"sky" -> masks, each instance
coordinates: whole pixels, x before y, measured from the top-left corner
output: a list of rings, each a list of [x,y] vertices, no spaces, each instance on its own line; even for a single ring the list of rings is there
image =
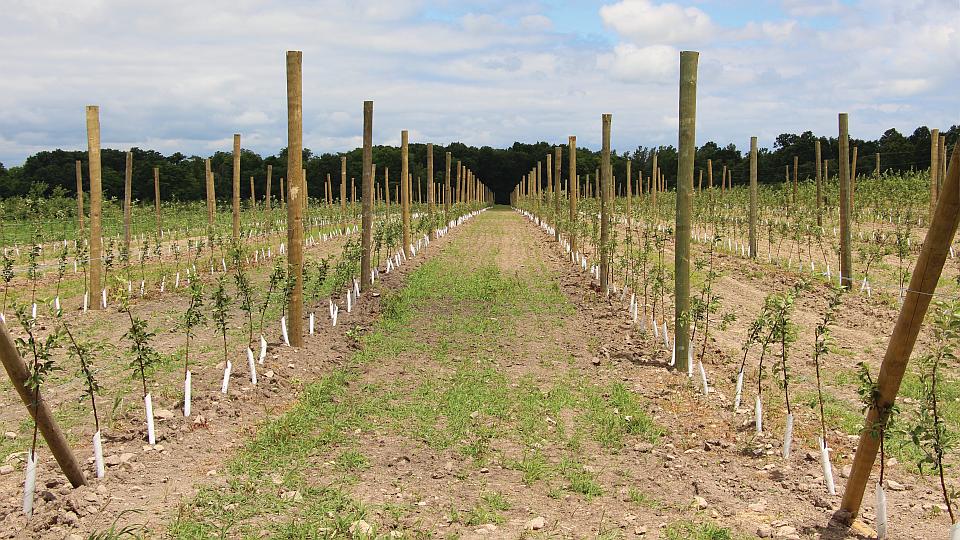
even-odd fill
[[[86,149],[85,105],[99,104],[103,147],[123,149],[136,147],[203,156],[232,149],[232,134],[241,133],[243,147],[271,155],[286,145],[285,50],[303,50],[304,145],[315,153],[336,152],[360,146],[363,100],[374,99],[374,144],[398,144],[401,130],[410,130],[410,141],[505,147],[516,141],[564,143],[575,134],[580,146],[599,147],[602,113],[612,113],[612,147],[621,152],[652,145],[677,144],[679,51],[699,50],[697,140],[747,147],[751,135],[768,147],[779,133],[805,131],[836,136],[838,112],[849,112],[852,137],[875,138],[893,126],[908,135],[918,125],[945,128],[960,122],[960,3],[956,0],[768,0],[705,0],[666,2],[647,0],[137,0],[4,0],[0,23],[0,163],[12,167],[41,149]]]

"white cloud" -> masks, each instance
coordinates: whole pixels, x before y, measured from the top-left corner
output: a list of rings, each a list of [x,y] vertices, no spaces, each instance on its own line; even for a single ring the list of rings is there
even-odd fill
[[[666,44],[697,43],[709,40],[715,28],[708,14],[695,7],[685,7],[672,3],[656,4],[648,0],[622,0],[614,4],[601,7],[600,14],[604,24],[622,35],[642,44]]]
[[[679,69],[679,52],[676,48],[665,45],[657,45],[642,47],[627,43],[616,45],[612,53],[600,56],[598,60],[598,67],[609,72],[615,78],[623,81],[640,82],[649,82],[665,84],[675,83]]]

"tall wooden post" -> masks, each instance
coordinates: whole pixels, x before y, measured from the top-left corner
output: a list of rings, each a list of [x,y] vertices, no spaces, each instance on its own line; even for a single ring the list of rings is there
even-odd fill
[[[450,218],[451,177],[451,164],[452,156],[451,152],[445,152],[445,167],[444,194],[443,198],[445,217],[445,221],[449,222]]]
[[[373,211],[373,195],[374,189],[372,155],[373,105],[373,101],[368,100],[363,102],[363,118],[362,183],[361,189],[362,205],[362,235],[361,244],[362,248],[360,278],[362,290],[367,291],[372,285],[371,267],[372,255]]]
[[[250,192],[250,205],[251,209],[256,209],[255,181],[254,176],[250,176],[249,180]]]
[[[610,257],[609,249],[610,209],[611,170],[610,157],[610,134],[612,119],[612,114],[602,114],[602,139],[601,164],[602,176],[600,190],[601,211],[600,252],[601,257],[600,264],[600,284],[601,292],[605,295],[609,293]]]
[[[851,232],[850,227],[851,197],[850,193],[849,156],[848,113],[839,113],[839,171],[840,193],[840,231],[841,255],[840,262],[841,284],[849,289],[853,287],[853,279],[851,249]]]
[[[411,237],[410,222],[409,156],[408,139],[408,130],[402,130],[401,135],[401,189],[400,193],[401,199],[402,227],[403,252],[409,257],[414,256],[410,250]]]
[[[931,129],[931,139],[930,160],[931,164],[930,169],[930,192],[929,215],[933,217],[938,198],[940,164],[939,155],[939,129]]]
[[[950,161],[950,166],[942,187],[943,191],[936,207],[925,239],[892,334],[889,340],[876,382],[877,394],[874,405],[868,409],[859,442],[841,504],[841,508],[851,519],[858,514],[867,482],[878,452],[880,441],[874,426],[884,423],[887,419],[881,417],[881,412],[890,410],[894,404],[910,357],[929,306],[932,300],[960,220],[960,152],[955,148]]]
[[[287,206],[287,236],[288,278],[293,279],[293,286],[290,296],[287,325],[290,344],[295,347],[303,347],[303,248],[304,232],[302,218],[303,206],[301,201],[303,184],[302,173],[302,51],[287,51],[286,57],[287,69],[288,138],[287,171],[289,189],[289,198]],[[235,146],[239,144],[239,138],[236,138]],[[237,158],[237,171],[240,165]]]
[[[162,219],[160,197],[159,167],[154,167],[153,170],[154,178],[155,212],[156,215],[157,239],[161,238],[162,232]]]
[[[876,151],[875,156],[875,177],[879,177],[881,172],[880,165],[880,153]]]
[[[680,57],[679,141],[676,207],[675,290],[675,336],[676,368],[680,371],[687,371],[690,346],[690,261],[689,250],[691,238],[691,200],[696,142],[695,134],[696,118],[696,95],[698,52],[692,51],[682,51]]]
[[[659,180],[658,155],[656,151],[654,151],[652,162],[652,193],[651,202],[654,207],[655,211],[657,207],[657,194],[659,190]]]
[[[461,185],[462,179],[461,179],[463,168],[459,159],[456,164],[456,191],[455,198],[452,202],[455,204],[462,202],[460,198],[461,196]]]
[[[206,157],[205,162],[206,196],[207,194],[208,232],[208,236],[211,234],[214,226],[214,218],[216,209],[215,194],[215,186],[213,180],[213,175],[211,168],[210,159]]]
[[[815,188],[816,194],[816,200],[815,205],[817,220],[817,225],[822,227],[822,181],[823,183],[821,165],[821,144],[819,138],[815,143],[815,178],[816,184]]]
[[[798,199],[798,156],[793,156],[793,201],[796,206]]]
[[[240,159],[241,145],[240,134],[234,134],[233,139],[233,162],[232,185],[232,217],[233,233],[232,237],[235,242],[239,241],[240,233]]]
[[[707,167],[708,189],[712,190],[713,186],[713,168],[712,159],[707,158]]]
[[[632,169],[631,171],[632,161],[628,159],[626,162],[626,197],[625,204],[627,229],[631,229],[632,225]]]
[[[346,215],[346,196],[347,198],[346,189],[347,179],[346,156],[341,156],[341,172],[340,195],[340,209],[341,229],[343,233],[346,233],[347,228]]]
[[[279,184],[280,192],[280,197],[281,209],[285,208],[287,193],[285,186],[285,178],[281,175]]]
[[[76,184],[78,212],[78,223],[79,231],[82,232],[85,227],[85,212],[83,200],[84,195],[82,176],[82,163],[80,160],[76,160],[75,164],[76,170]]]
[[[386,217],[389,221],[390,214],[390,210],[391,198],[389,184],[389,167],[385,167],[384,176],[385,176],[384,185],[384,191],[385,207]]]
[[[434,175],[433,148],[433,143],[427,143],[427,179],[428,211],[432,221],[434,214],[434,199],[433,195]]]
[[[578,249],[577,232],[577,202],[579,187],[579,180],[577,175],[576,160],[576,136],[568,136],[568,174],[570,185],[568,196],[569,202],[569,229],[568,233],[571,252],[572,256],[576,254]]]
[[[124,182],[124,200],[123,204],[124,236],[123,241],[124,248],[129,255],[130,251],[131,228],[132,208],[131,210],[132,198],[132,151],[127,151],[126,156]]]
[[[265,207],[268,213],[271,211],[272,185],[271,187],[272,179],[272,165],[268,165],[267,168],[266,180],[265,197]]]
[[[102,303],[96,299],[103,287],[101,279],[103,262],[102,257],[102,235],[101,231],[102,217],[101,209],[102,205],[102,191],[100,137],[99,106],[86,106],[87,137],[88,141],[88,164],[90,183],[90,223],[89,240],[90,272],[90,307],[95,310],[102,309]]]
[[[556,221],[559,222],[562,209],[561,204],[561,158],[562,156],[561,147],[557,146],[554,149],[554,156],[553,160],[555,181],[556,185],[554,201],[555,201],[555,211]],[[555,241],[559,242],[561,237],[560,228],[558,223],[555,223]]]
[[[751,258],[756,258],[758,251],[758,233],[757,229],[758,219],[758,164],[757,160],[758,156],[758,141],[757,137],[751,137],[750,142],[749,180],[750,184],[749,199],[749,254]]]

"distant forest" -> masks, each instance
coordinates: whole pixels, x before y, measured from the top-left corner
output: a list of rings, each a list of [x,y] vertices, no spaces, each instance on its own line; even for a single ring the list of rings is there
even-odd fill
[[[452,152],[454,163],[460,160],[491,188],[502,196],[509,193],[521,177],[552,151],[553,144],[542,142],[528,144],[516,142],[510,148],[472,147],[457,142],[447,146],[434,145],[435,174],[438,181],[443,179],[445,151]],[[7,169],[0,163],[0,197],[29,196],[74,196],[76,188],[75,160],[83,162],[84,187],[89,185],[85,151],[41,151],[29,157],[23,165]],[[176,153],[166,156],[156,151],[133,148],[133,198],[140,200],[153,200],[153,167],[160,168],[161,198],[167,200],[193,200],[205,198],[204,158]],[[888,129],[878,140],[851,139],[851,148],[858,147],[857,174],[873,172],[875,165],[875,153],[881,153],[881,170],[905,171],[927,169],[930,163],[930,130],[924,125],[906,137],[895,129]],[[830,160],[830,173],[836,174],[837,138],[817,137],[809,131],[801,134],[780,134],[771,149],[763,148],[759,151],[759,181],[769,183],[783,181],[785,165],[792,167],[794,156],[799,157],[799,175],[801,179],[814,176],[814,142],[820,139],[823,158]],[[347,178],[355,178],[359,190],[361,159],[361,149],[355,149],[345,153],[317,155],[305,148],[303,158],[311,197],[323,197],[326,174],[330,174],[334,182],[334,198],[339,192],[340,156],[347,155]],[[658,153],[658,165],[671,188],[674,184],[677,168],[677,150],[673,145],[655,147],[638,147],[635,151],[613,155],[613,173],[620,185],[624,182],[626,160],[632,160],[634,175],[641,170],[645,178],[650,172],[653,153]],[[719,184],[722,167],[730,168],[734,184],[747,183],[749,149],[742,149],[731,143],[723,147],[708,141],[696,151],[696,168],[705,170],[708,159],[712,160],[715,184]],[[245,149],[241,156],[241,185],[244,198],[248,197],[249,177],[253,176],[258,199],[263,197],[267,165],[273,165],[273,196],[278,198],[279,178],[286,176],[286,152],[285,148],[279,154],[265,157]],[[125,150],[102,149],[102,181],[105,197],[122,197]],[[218,199],[231,197],[232,152],[218,152],[210,156]],[[401,156],[398,147],[376,146],[373,151],[377,180],[382,183],[385,168],[389,168],[391,185],[399,181]],[[426,176],[426,144],[411,144],[409,160],[416,190],[417,180]],[[581,180],[599,167],[600,152],[579,147],[577,163]],[[952,148],[960,135],[960,126],[954,125],[945,134],[948,148]],[[562,146],[566,163],[566,140],[556,142]]]

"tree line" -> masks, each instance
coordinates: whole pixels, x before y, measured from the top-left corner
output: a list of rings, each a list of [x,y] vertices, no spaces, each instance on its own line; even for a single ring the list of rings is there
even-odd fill
[[[553,143],[539,142],[532,144],[516,142],[508,148],[474,147],[457,142],[446,146],[434,145],[434,174],[438,183],[444,179],[444,152],[451,152],[454,164],[459,160],[498,195],[502,203],[522,177],[552,152]],[[85,186],[88,186],[86,152],[59,150],[39,152],[27,158],[23,165],[7,168],[0,164],[0,198],[74,196],[76,189],[75,161],[81,160]],[[166,156],[157,151],[133,148],[133,199],[153,200],[153,167],[159,168],[162,200],[197,200],[205,198],[204,156],[187,156],[178,152]],[[858,148],[857,174],[874,171],[876,153],[881,153],[881,169],[896,171],[923,170],[930,166],[931,131],[923,125],[907,137],[895,129],[889,129],[876,140],[851,139],[850,146]],[[831,160],[830,171],[835,174],[838,143],[836,137],[819,137],[808,131],[799,134],[780,134],[771,148],[760,148],[758,160],[759,182],[770,183],[783,181],[786,166],[792,169],[794,157],[798,158],[800,179],[812,177],[814,173],[815,142],[820,140],[823,159]],[[331,177],[334,199],[338,199],[342,155],[347,157],[347,181],[354,179],[359,194],[361,173],[361,148],[345,152],[316,154],[308,149],[303,149],[303,163],[307,172],[308,194],[314,198],[324,197],[327,174]],[[638,170],[646,177],[651,173],[653,154],[657,155],[658,165],[671,188],[677,169],[677,149],[673,144],[655,147],[638,146],[635,150],[612,155],[613,173],[621,190],[625,180],[626,160],[633,160],[634,179]],[[696,150],[696,168],[706,170],[708,159],[713,162],[714,185],[719,185],[723,167],[727,166],[734,184],[748,183],[749,152],[732,143],[722,146],[710,140]],[[241,186],[244,199],[249,196],[249,178],[253,177],[257,198],[263,200],[267,167],[272,166],[272,196],[279,199],[279,179],[286,176],[287,150],[283,149],[277,155],[263,156],[250,150],[241,150]],[[125,164],[125,150],[102,149],[102,182],[105,198],[122,198]],[[399,147],[375,146],[373,152],[377,181],[381,184],[388,168],[392,195],[399,181],[401,157]],[[232,152],[222,151],[210,156],[217,199],[228,199],[232,192]],[[414,188],[426,192],[426,144],[409,144],[409,159]],[[578,147],[577,166],[582,183],[599,168],[600,152]],[[944,132],[948,147],[952,147],[960,135],[960,126],[955,125]],[[566,156],[566,140],[561,145]]]

